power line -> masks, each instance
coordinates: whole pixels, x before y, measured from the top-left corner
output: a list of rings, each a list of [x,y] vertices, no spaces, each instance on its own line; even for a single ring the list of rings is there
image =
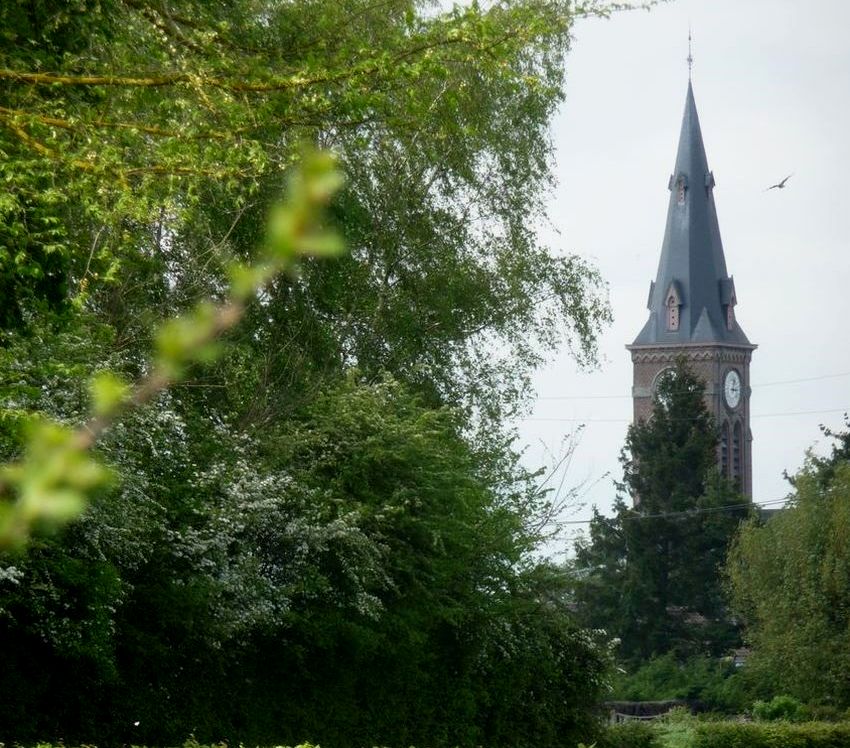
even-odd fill
[[[850,376],[850,371],[817,376],[752,384],[751,387],[754,389],[773,386],[802,383],[827,379]],[[551,396],[541,396],[536,399],[540,400],[594,400],[617,399],[631,399],[632,395],[619,395],[573,395]]]
[[[593,400],[616,399],[632,399],[632,395],[567,395],[563,396],[540,396],[536,398],[539,400]]]
[[[650,519],[662,519],[713,513],[723,512],[737,509],[755,507],[764,508],[777,504],[784,504],[789,499],[783,498],[759,502],[752,502],[733,504],[716,507],[694,508],[694,509],[652,514],[637,514],[621,517],[625,521],[632,521]],[[591,518],[586,520],[567,520],[560,523],[565,525],[588,524],[593,521]]]
[[[591,423],[631,423],[631,419],[595,419],[573,418],[543,418],[530,417],[522,419],[524,421],[551,422],[568,422]]]
[[[799,411],[785,412],[771,413],[751,415],[751,418],[777,417],[782,416],[807,415],[814,414],[822,414],[840,412],[848,412],[848,407],[823,410]]]
[[[756,385],[751,385],[754,387],[763,387],[788,384],[793,384],[802,382],[817,381],[825,379],[842,377],[846,376],[850,376],[850,372],[840,372],[842,373],[837,373],[799,379],[783,380],[763,383]]]
[[[776,412],[770,413],[751,414],[750,419],[794,416],[818,414],[841,413],[846,413],[850,408],[846,407],[839,408],[820,410]],[[535,417],[527,417],[523,421],[552,422],[606,423],[631,423],[633,419],[605,419],[583,418],[557,418]],[[686,419],[672,419],[678,421],[682,421],[699,420],[699,418],[690,418]]]

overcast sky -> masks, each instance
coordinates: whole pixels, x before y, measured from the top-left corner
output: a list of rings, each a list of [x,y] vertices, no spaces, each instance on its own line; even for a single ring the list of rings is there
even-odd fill
[[[552,196],[544,238],[554,246],[593,259],[607,281],[615,321],[601,338],[601,369],[583,374],[565,353],[536,376],[537,404],[519,430],[528,465],[550,464],[562,451],[561,443],[582,423],[586,424],[565,477],[564,488],[584,483],[585,508],[569,518],[585,520],[593,504],[607,512],[615,496],[612,480],[621,477],[618,457],[631,416],[632,363],[624,345],[633,340],[647,319],[646,296],[658,264],[668,201],[667,181],[673,169],[686,92],[689,24],[693,35],[693,87],[709,164],[716,178],[715,197],[728,272],[735,277],[738,322],[758,347],[751,362],[754,501],[763,502],[785,497],[789,488],[781,473],[798,469],[808,448],[829,443],[820,436],[819,423],[839,429],[850,406],[850,203],[847,184],[850,162],[850,3],[845,0],[680,0],[656,8],[578,22],[567,66],[567,99],[553,127],[558,185]],[[785,190],[764,190],[792,172]]]

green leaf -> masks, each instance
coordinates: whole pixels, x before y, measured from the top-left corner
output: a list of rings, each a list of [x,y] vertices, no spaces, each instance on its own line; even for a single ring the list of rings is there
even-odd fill
[[[100,416],[111,413],[119,407],[126,399],[130,391],[130,386],[119,375],[109,371],[103,371],[94,376],[90,382],[90,391],[94,413]]]
[[[85,507],[88,492],[109,482],[112,474],[89,454],[86,448],[81,446],[74,431],[62,425],[48,421],[35,421],[28,426],[29,433],[23,459],[18,463],[0,467],[0,484],[11,489],[13,500],[5,506],[0,519],[0,547],[20,547],[27,541],[31,526],[40,525],[48,529],[54,529],[79,515]]]

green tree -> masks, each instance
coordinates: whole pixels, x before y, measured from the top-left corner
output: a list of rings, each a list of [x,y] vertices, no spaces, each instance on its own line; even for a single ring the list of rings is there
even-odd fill
[[[19,326],[35,304],[86,303],[106,316],[122,341],[145,341],[151,320],[203,295],[220,293],[222,266],[229,257],[251,256],[260,240],[268,203],[278,195],[281,171],[295,158],[304,139],[338,152],[348,181],[337,217],[351,248],[350,259],[332,267],[308,267],[300,279],[283,280],[271,289],[262,314],[299,330],[319,325],[328,350],[292,352],[361,366],[361,370],[389,369],[442,397],[493,394],[493,380],[505,383],[539,360],[539,351],[569,336],[583,360],[593,357],[595,330],[608,316],[595,272],[577,257],[553,254],[539,245],[531,227],[550,179],[548,120],[563,96],[563,61],[575,12],[570,3],[536,0],[432,13],[413,0],[275,3],[235,2],[214,10],[199,0],[159,3],[113,0],[97,4],[64,1],[28,7],[6,3],[0,17],[7,40],[0,73],[6,103],[0,111],[0,146],[5,189],[0,259],[11,292],[3,295],[4,319]],[[255,409],[278,407],[277,393],[260,390]],[[497,366],[490,361],[498,342],[508,343]],[[48,293],[41,286],[51,277],[58,286]],[[602,12],[591,2],[580,13]]]
[[[721,654],[736,643],[736,634],[727,611],[719,573],[731,535],[747,510],[740,495],[716,472],[717,429],[704,401],[704,384],[681,361],[659,381],[650,418],[631,425],[621,457],[624,473],[622,488],[632,497],[632,508],[619,496],[611,519],[594,512],[589,537],[576,545],[577,603],[586,624],[605,629],[620,639],[621,654],[633,664],[670,651],[683,658],[693,654]],[[736,505],[741,507],[730,511],[721,508]]]
[[[850,705],[850,692],[846,676],[850,662],[850,647],[847,639],[850,605],[850,552],[847,547],[850,530],[850,462],[848,458],[849,430],[832,434],[838,439],[829,458],[809,455],[801,471],[793,479],[794,491],[786,507],[763,523],[756,517],[743,526],[729,553],[727,572],[735,608],[745,624],[745,638],[753,650],[747,665],[763,696],[790,694],[804,702],[845,707]]]
[[[128,478],[117,496],[100,496],[83,519],[51,541],[38,541],[26,556],[5,567],[0,589],[4,667],[0,733],[30,739],[46,733],[124,741],[135,735],[151,743],[170,742],[193,730],[198,737],[224,736],[258,743],[295,741],[305,736],[351,746],[369,739],[386,743],[472,744],[509,741],[522,745],[582,736],[590,726],[592,704],[600,697],[607,665],[605,652],[576,627],[565,605],[543,596],[539,570],[529,556],[535,487],[529,475],[503,480],[501,449],[481,455],[464,440],[459,412],[426,408],[399,383],[358,384],[353,378],[318,398],[297,420],[275,454],[257,460],[257,443],[230,425],[187,408],[172,396],[163,396],[156,410],[141,413],[100,447]],[[50,676],[32,682],[24,674],[35,665]]]
[[[0,283],[5,289],[0,317],[9,329],[26,332],[32,319],[49,311],[107,323],[115,331],[115,346],[131,350],[123,372],[133,379],[146,372],[155,323],[189,309],[202,298],[225,298],[234,261],[262,262],[267,212],[280,191],[281,178],[307,140],[337,152],[349,186],[337,202],[334,221],[349,241],[349,258],[332,265],[313,263],[268,285],[250,312],[241,354],[233,364],[196,370],[196,387],[222,391],[224,408],[240,408],[239,419],[263,431],[353,365],[373,382],[387,371],[427,395],[430,403],[454,402],[474,409],[487,430],[518,406],[529,372],[553,346],[567,340],[583,362],[593,360],[596,331],[609,317],[598,274],[580,258],[540,247],[532,227],[550,179],[548,120],[563,96],[563,61],[575,15],[606,12],[604,6],[543,0],[432,12],[413,0],[283,3],[235,2],[215,11],[199,0],[154,3],[114,0],[98,4],[76,1],[3,6],[1,19],[7,43],[1,51],[0,168],[7,195],[0,205]],[[263,366],[244,364],[260,356]]]
[[[18,459],[30,417],[46,416],[75,428],[87,420],[90,377],[107,369],[133,381],[150,374],[154,326],[208,298],[221,302],[228,293],[228,267],[262,261],[268,213],[304,141],[335,151],[347,181],[327,220],[345,238],[350,253],[335,264],[310,261],[270,282],[244,310],[243,325],[224,336],[216,362],[185,362],[182,382],[105,430],[95,448],[117,479],[93,493],[85,516],[52,536],[39,536],[27,555],[0,557],[0,740],[30,742],[46,739],[164,744],[186,737],[277,744],[309,738],[327,743],[516,744],[577,737],[603,682],[606,656],[571,621],[567,605],[544,596],[532,554],[541,499],[511,448],[503,417],[522,407],[527,376],[548,350],[566,341],[583,363],[594,359],[596,333],[609,316],[602,282],[581,258],[540,245],[534,231],[551,178],[550,117],[563,98],[564,61],[573,19],[605,8],[553,0],[473,4],[443,12],[414,0],[308,0],[214,4],[199,0],[0,3],[0,173],[5,189],[0,202],[0,459]]]

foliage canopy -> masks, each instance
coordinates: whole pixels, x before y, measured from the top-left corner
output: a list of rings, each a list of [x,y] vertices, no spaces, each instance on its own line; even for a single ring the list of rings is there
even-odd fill
[[[20,458],[29,422],[45,416],[73,428],[85,422],[93,406],[88,383],[144,380],[160,344],[151,330],[207,299],[226,304],[232,289],[229,268],[263,263],[270,211],[305,142],[335,152],[346,180],[322,227],[344,235],[349,253],[334,263],[309,260],[268,282],[220,344],[215,361],[180,361],[181,382],[104,430],[96,451],[117,479],[97,490],[80,521],[34,540],[25,556],[0,556],[0,741],[68,740],[170,743],[194,732],[200,739],[282,743],[309,737],[333,744],[539,745],[582,733],[603,683],[607,656],[576,625],[533,557],[536,520],[546,503],[513,451],[503,420],[522,406],[529,372],[552,347],[566,340],[582,363],[594,360],[596,334],[609,315],[600,278],[581,258],[540,246],[536,234],[550,178],[548,120],[563,97],[563,63],[576,15],[607,12],[603,6],[555,0],[477,3],[444,12],[415,0],[324,0],[203,2],[199,0],[49,0],[0,4],[0,447],[3,461]]]
[[[735,607],[745,624],[745,636],[754,651],[748,663],[765,694],[788,694],[806,703],[846,707],[850,702],[846,675],[850,660],[847,632],[850,603],[850,553],[847,548],[850,529],[850,474],[850,430],[832,434],[838,440],[829,458],[809,456],[801,471],[793,479],[794,490],[789,505],[763,522],[754,518],[743,527],[730,551],[726,570]]]

